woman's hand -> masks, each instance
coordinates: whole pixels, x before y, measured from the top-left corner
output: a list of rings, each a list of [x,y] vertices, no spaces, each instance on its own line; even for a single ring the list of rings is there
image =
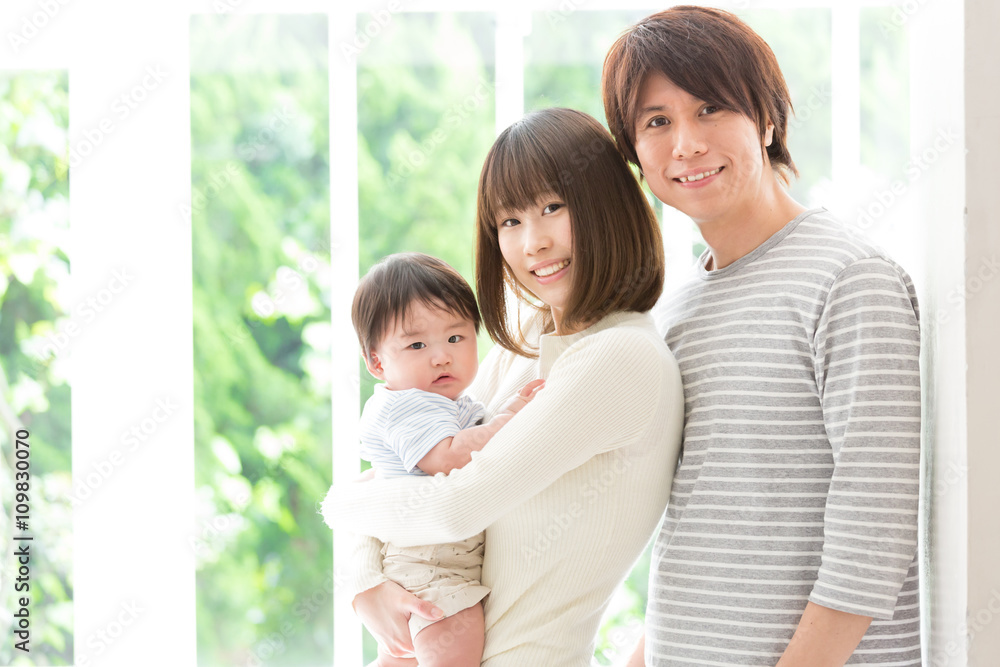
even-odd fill
[[[443,612],[431,603],[420,599],[392,581],[386,581],[359,594],[352,600],[355,611],[373,636],[389,655],[402,658],[412,656],[413,647],[408,624],[409,617],[414,614],[430,620],[435,620],[443,617]]]

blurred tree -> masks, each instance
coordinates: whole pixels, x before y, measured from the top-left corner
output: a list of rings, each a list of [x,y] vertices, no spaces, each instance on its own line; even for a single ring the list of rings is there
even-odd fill
[[[861,70],[860,74],[861,100],[861,162],[870,172],[893,178],[900,177],[910,150],[909,131],[909,86],[908,41],[906,29],[889,29],[885,26],[895,27],[892,18],[898,7],[863,7],[860,17]]]
[[[4,461],[0,471],[0,537],[5,545],[15,544],[13,535],[32,536],[29,590],[15,591],[17,564],[5,548],[0,583],[0,632],[6,639],[0,646],[0,665],[71,664],[74,660],[71,489],[70,393],[65,362],[76,335],[66,331],[79,322],[66,303],[69,273],[68,242],[69,218],[67,170],[68,86],[66,72],[0,73],[0,429],[0,447]],[[15,435],[21,428],[30,432],[29,530],[21,531],[12,523],[15,494],[16,468]],[[21,596],[29,597],[30,654],[14,649],[14,614]]]
[[[358,57],[359,181],[359,267],[361,276],[382,257],[396,252],[419,251],[444,259],[472,283],[472,254],[475,224],[476,189],[481,165],[495,137],[494,116],[495,99],[493,61],[494,32],[492,15],[481,13],[416,13],[397,15]],[[371,396],[375,383],[360,360],[361,406]],[[375,659],[375,644],[366,631],[365,660]],[[492,345],[484,334],[479,342],[482,356]],[[359,29],[368,23],[370,16],[358,15]]]
[[[198,559],[197,622],[199,665],[332,663],[332,534],[317,516],[316,504],[331,484],[331,416],[329,374],[329,197],[327,28],[324,16],[219,16],[192,18],[191,130],[193,203],[180,211],[192,224],[194,288],[195,426],[198,515],[191,545]]]

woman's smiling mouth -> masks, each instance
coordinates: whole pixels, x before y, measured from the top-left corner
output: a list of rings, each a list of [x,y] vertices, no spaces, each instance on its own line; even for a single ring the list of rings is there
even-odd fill
[[[550,276],[558,272],[567,267],[570,263],[571,259],[564,259],[564,260],[548,265],[532,271],[533,274],[541,278]]]

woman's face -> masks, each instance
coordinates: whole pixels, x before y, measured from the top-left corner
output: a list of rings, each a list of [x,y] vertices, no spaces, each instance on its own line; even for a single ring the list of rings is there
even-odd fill
[[[747,220],[752,219],[763,196],[773,185],[774,175],[753,121],[740,113],[718,108],[694,97],[657,72],[648,74],[639,91],[635,147],[644,176],[653,192],[662,202],[687,214],[698,224]],[[769,126],[763,144],[770,144],[773,126]]]
[[[560,329],[563,313],[572,293],[573,279],[571,218],[568,208],[554,193],[544,195],[533,205],[525,209],[503,212],[496,221],[501,254],[511,269],[516,280],[526,289],[551,308],[557,334],[565,333]]]

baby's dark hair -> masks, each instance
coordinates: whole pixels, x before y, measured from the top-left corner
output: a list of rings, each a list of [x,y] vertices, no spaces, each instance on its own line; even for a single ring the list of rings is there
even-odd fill
[[[352,305],[352,319],[365,359],[371,359],[371,353],[392,329],[395,322],[405,320],[410,307],[415,301],[456,314],[474,322],[478,334],[481,318],[474,293],[469,285],[456,270],[441,260],[422,253],[411,252],[388,255],[372,267],[359,284]]]

